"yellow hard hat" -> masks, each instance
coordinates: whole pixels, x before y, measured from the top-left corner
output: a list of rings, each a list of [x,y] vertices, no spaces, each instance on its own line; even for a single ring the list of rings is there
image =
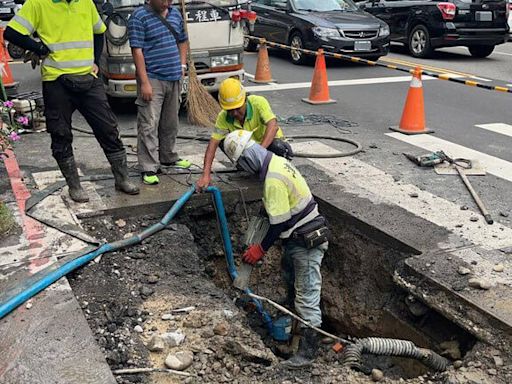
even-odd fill
[[[219,89],[218,99],[221,106],[224,110],[230,110],[240,108],[245,102],[246,96],[246,92],[240,81],[236,79],[232,78],[228,78],[221,83]]]

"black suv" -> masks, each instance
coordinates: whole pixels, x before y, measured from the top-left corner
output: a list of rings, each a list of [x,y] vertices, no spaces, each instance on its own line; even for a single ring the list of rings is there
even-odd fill
[[[392,41],[405,44],[413,57],[428,57],[435,48],[454,46],[467,46],[472,56],[484,58],[491,54],[496,45],[504,43],[508,40],[508,27],[507,23],[508,11],[506,0],[456,0],[444,1],[380,0],[368,0],[358,4],[361,8],[389,24]]]

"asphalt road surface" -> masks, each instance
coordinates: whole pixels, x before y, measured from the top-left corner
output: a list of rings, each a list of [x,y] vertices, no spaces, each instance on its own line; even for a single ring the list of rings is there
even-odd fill
[[[314,106],[303,103],[300,99],[309,95],[309,85],[313,72],[313,65],[295,66],[289,62],[285,53],[271,50],[270,59],[274,84],[266,85],[247,83],[250,91],[268,97],[276,114],[283,117],[312,114],[334,115],[358,124],[347,137],[360,141],[365,148],[365,152],[357,156],[372,165],[454,202],[477,210],[467,192],[456,177],[449,178],[436,176],[432,170],[421,172],[400,154],[405,151],[418,155],[435,150],[444,150],[453,156],[477,159],[485,162],[488,174],[484,177],[473,177],[472,182],[493,215],[504,223],[510,223],[510,218],[502,217],[500,213],[512,212],[511,186],[512,172],[512,94],[486,90],[434,79],[424,79],[423,83],[427,124],[436,134],[411,137],[392,133],[388,128],[399,123],[411,76],[403,72],[351,63],[327,61],[331,98],[337,100],[337,104]],[[497,47],[494,53],[487,59],[477,59],[470,56],[465,48],[442,49],[430,60],[418,60],[406,55],[400,47],[394,47],[393,52],[381,60],[406,67],[414,67],[419,64],[429,71],[492,84],[512,84],[512,43]],[[20,83],[20,90],[40,89],[39,73],[24,64],[11,64],[14,75]],[[136,126],[136,109],[132,103],[128,103],[121,109],[116,109],[122,130],[134,130]],[[296,133],[337,134],[325,126],[295,128],[285,127],[285,131]],[[245,60],[248,77],[255,73],[257,54],[247,54]],[[85,127],[85,122],[77,116],[75,125]]]

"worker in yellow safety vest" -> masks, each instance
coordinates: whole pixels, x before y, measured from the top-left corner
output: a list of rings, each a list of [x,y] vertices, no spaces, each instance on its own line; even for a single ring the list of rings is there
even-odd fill
[[[294,285],[295,291],[294,306],[298,315],[315,327],[320,327],[322,321],[320,308],[321,278],[320,268],[324,253],[328,247],[328,231],[324,217],[319,213],[317,204],[305,180],[291,162],[270,152],[254,141],[250,131],[236,130],[227,135],[224,145],[225,153],[234,163],[245,171],[258,176],[263,183],[263,204],[269,219],[270,227],[261,244],[251,244],[241,257],[244,263],[254,264],[261,260],[275,241],[280,237],[284,246],[283,265],[289,267],[288,276],[294,275],[294,281],[288,281],[289,285]],[[314,360],[318,349],[318,335],[312,328],[302,328],[298,351],[289,359],[282,364],[289,369],[297,369],[310,366]]]
[[[231,132],[235,130],[245,130],[253,133],[252,137],[258,144],[279,156],[291,159],[293,155],[292,148],[285,139],[282,129],[278,126],[277,119],[266,98],[256,95],[247,96],[246,91],[239,80],[229,77],[220,84],[218,98],[222,109],[217,118],[214,130],[211,135],[210,141],[205,154],[202,178],[197,181],[196,188],[199,191],[207,187],[211,181],[211,168],[218,146],[224,151],[224,139]]]
[[[110,164],[115,180],[116,189],[128,194],[138,194],[140,189],[129,180],[125,149],[119,135],[117,119],[109,106],[102,81],[98,77],[98,63],[103,48],[104,34],[106,27],[99,15],[92,0],[27,0],[17,14],[9,22],[3,38],[28,51],[34,70],[37,65],[41,64],[42,86],[47,129],[51,136],[51,145],[52,153],[69,187],[70,198],[78,202],[87,202],[88,197],[81,185],[73,153],[71,116],[76,109],[81,113],[91,127]],[[41,41],[30,38],[35,32]]]

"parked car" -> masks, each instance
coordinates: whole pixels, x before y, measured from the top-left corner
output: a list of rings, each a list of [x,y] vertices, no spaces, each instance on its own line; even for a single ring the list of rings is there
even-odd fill
[[[507,0],[453,0],[435,1],[393,0],[367,0],[359,4],[360,7],[389,24],[391,32],[391,41],[403,43],[414,57],[428,57],[437,48],[455,46],[466,46],[474,57],[486,57],[492,53],[496,45],[504,43],[508,40],[508,30],[507,19],[508,15]]]
[[[512,36],[512,0],[508,0],[508,18],[509,32]]]
[[[265,38],[270,41],[281,43],[297,48],[303,48],[311,50],[322,48],[326,51],[363,57],[374,60],[387,54],[389,50],[389,29],[386,23],[361,10],[350,0],[279,0],[253,0],[252,8],[258,15],[254,29],[253,35]],[[301,51],[291,50],[290,56],[293,63],[298,64],[304,63],[307,58]],[[257,42],[247,39],[244,47],[248,50],[255,50]]]

